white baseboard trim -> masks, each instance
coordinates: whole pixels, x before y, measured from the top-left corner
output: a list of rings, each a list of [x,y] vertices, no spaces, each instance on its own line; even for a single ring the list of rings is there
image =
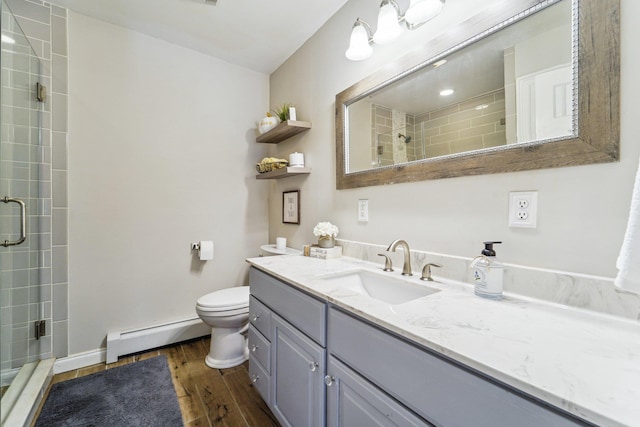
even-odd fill
[[[134,330],[112,332],[107,335],[107,347],[84,352],[57,359],[54,366],[54,374],[65,372],[101,363],[112,363],[117,361],[119,356],[135,353],[204,336],[211,333],[211,328],[205,324],[198,318],[193,318]]]
[[[80,353],[61,358],[56,360],[54,366],[54,374],[66,372],[105,362],[106,360],[106,349],[97,349]]]
[[[201,318],[193,318],[134,330],[110,332],[107,336],[106,363],[111,363],[116,362],[120,356],[167,345],[203,336],[211,333],[211,328],[202,322]]]

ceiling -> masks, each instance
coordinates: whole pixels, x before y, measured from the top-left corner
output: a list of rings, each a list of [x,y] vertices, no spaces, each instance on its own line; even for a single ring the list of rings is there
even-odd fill
[[[51,3],[67,8],[73,11],[174,43],[265,74],[271,74],[345,4],[348,0],[218,0],[216,5],[208,4],[203,0],[52,0]]]

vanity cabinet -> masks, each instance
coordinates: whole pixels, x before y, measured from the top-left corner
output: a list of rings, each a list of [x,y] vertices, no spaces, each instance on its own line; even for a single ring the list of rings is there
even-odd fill
[[[324,379],[326,368],[326,303],[316,299],[252,267],[250,275],[249,351],[249,374],[256,388],[281,424],[285,426],[315,426],[320,427],[325,425],[325,388]]]
[[[327,387],[327,427],[374,426],[395,426],[400,427],[433,426],[421,419],[347,366],[334,356],[328,355],[327,373],[325,380]]]
[[[366,425],[401,426],[494,427],[499,426],[537,427],[570,427],[590,425],[545,404],[472,369],[413,343],[359,317],[318,299],[255,268],[250,268],[250,325],[249,329],[250,375],[255,386],[281,424],[287,426],[316,426],[345,427]]]
[[[332,356],[339,359],[374,385],[423,418],[436,425],[464,427],[468,426],[481,427],[509,426],[528,427],[550,426],[557,427],[571,427],[588,425],[537,402],[510,388],[434,353],[412,344],[361,319],[331,307],[328,316],[328,347]]]

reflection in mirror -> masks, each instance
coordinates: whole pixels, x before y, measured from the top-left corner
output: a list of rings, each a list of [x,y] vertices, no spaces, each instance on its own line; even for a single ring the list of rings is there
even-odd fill
[[[391,83],[364,93],[348,102],[346,107],[345,152],[345,173],[351,173],[515,144],[557,140],[577,136],[577,103],[573,96],[574,80],[576,73],[577,52],[572,51],[573,40],[577,35],[572,24],[573,9],[571,0],[562,0],[509,26],[504,27],[444,56]]]

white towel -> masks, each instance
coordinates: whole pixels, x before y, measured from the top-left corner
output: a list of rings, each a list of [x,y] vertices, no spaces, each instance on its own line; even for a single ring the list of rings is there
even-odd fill
[[[616,264],[619,271],[614,284],[623,289],[634,292],[640,293],[640,165],[635,180],[634,187],[631,200],[631,204],[627,227],[623,243]]]

